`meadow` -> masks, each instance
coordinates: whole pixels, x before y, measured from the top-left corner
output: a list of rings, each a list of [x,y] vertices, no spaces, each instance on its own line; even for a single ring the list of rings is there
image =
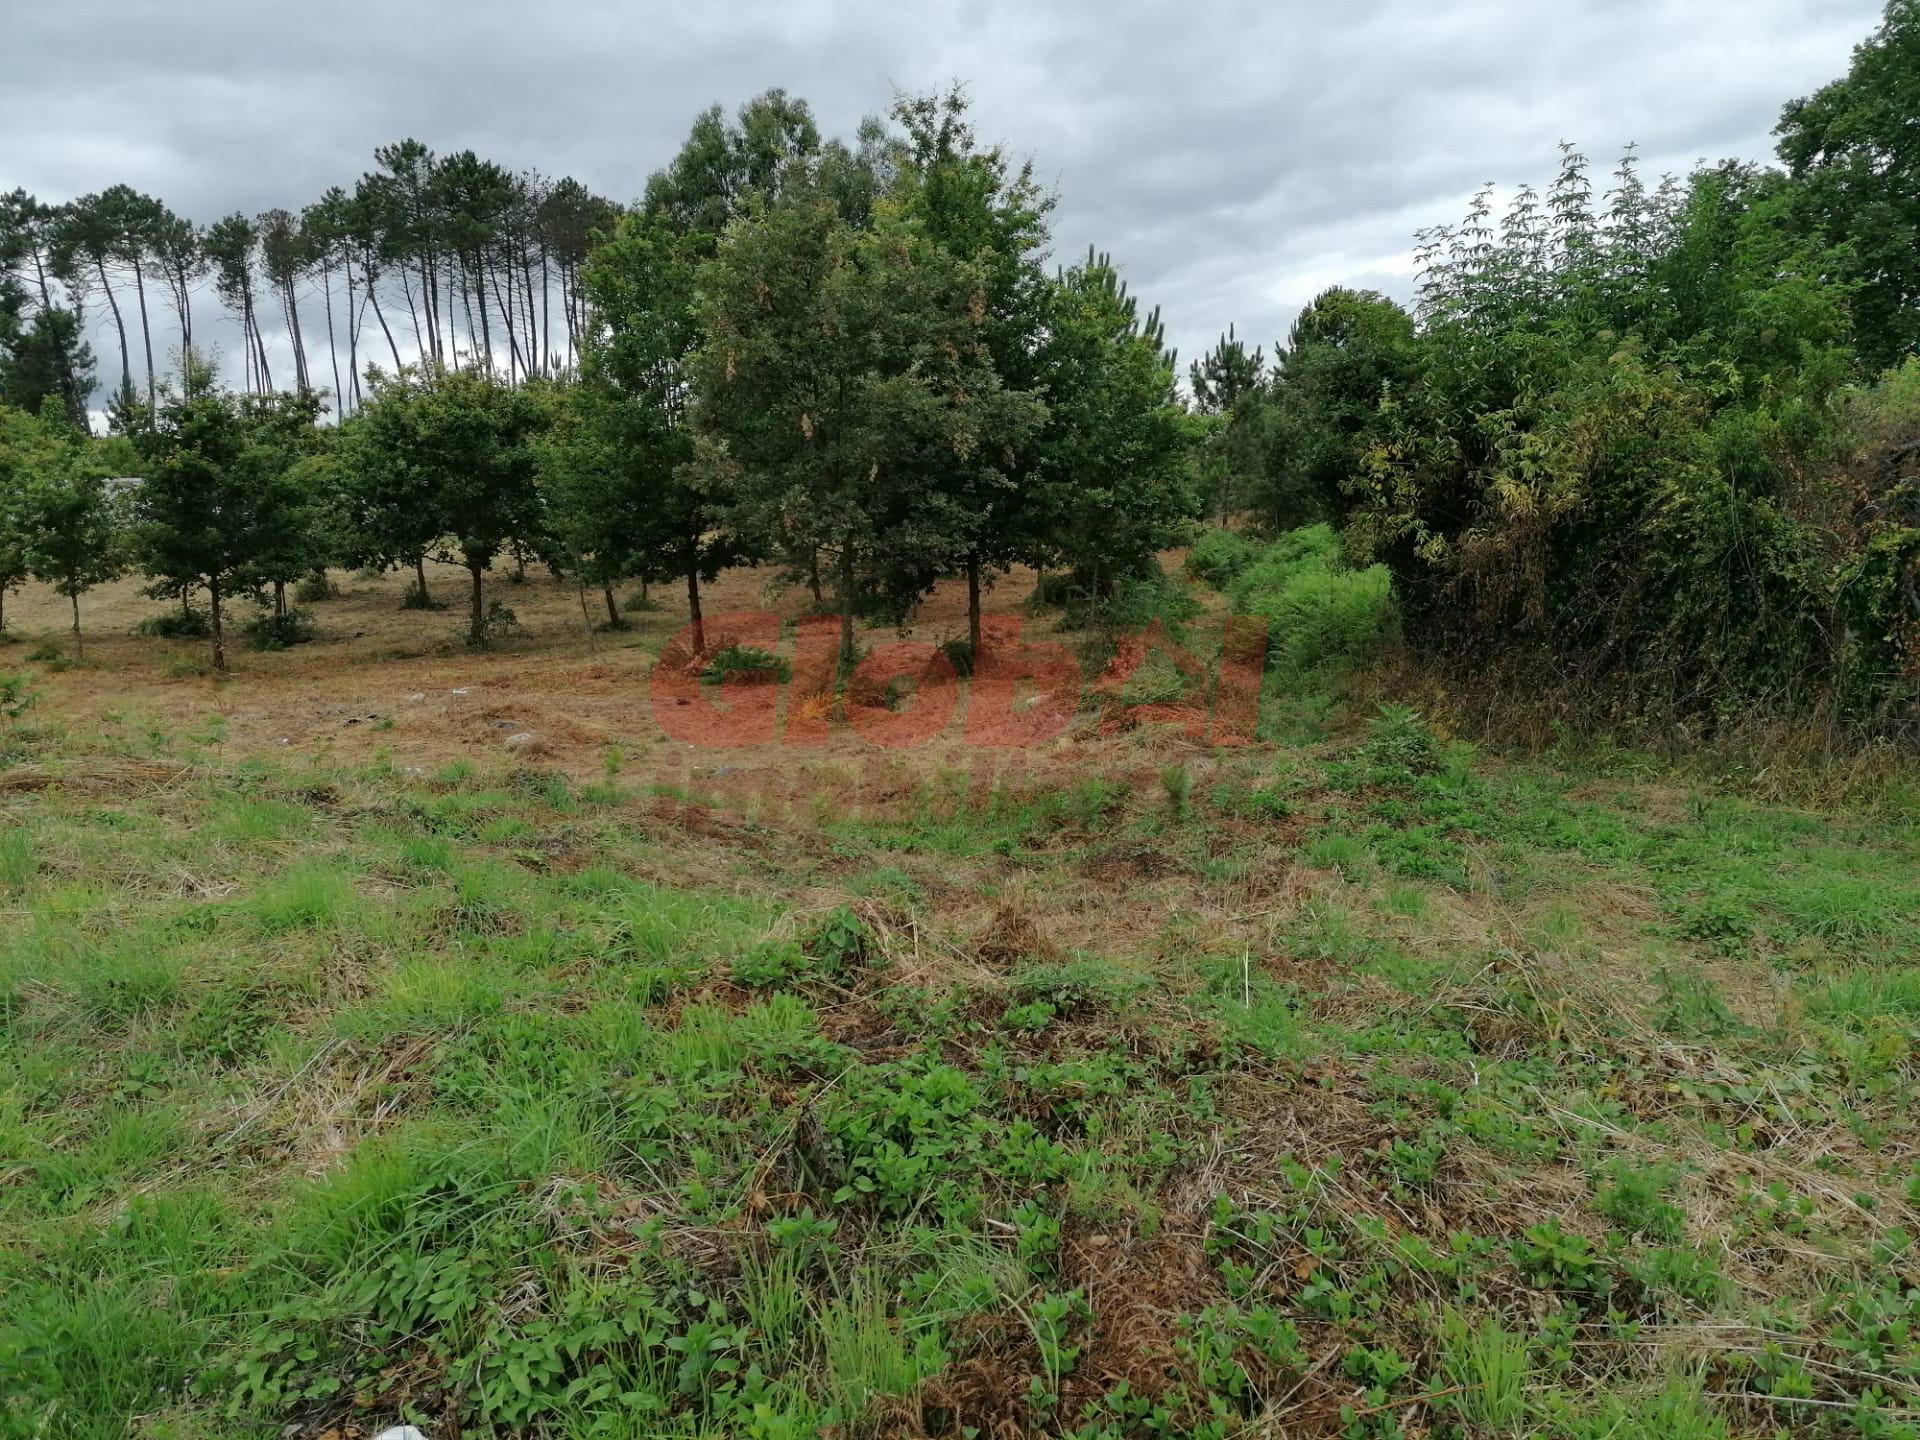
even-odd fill
[[[1093,710],[1026,764],[982,771],[951,741],[870,760],[850,738],[796,760],[660,765],[673,746],[645,728],[644,676],[678,619],[640,614],[637,636],[564,633],[570,588],[529,581],[527,638],[472,656],[450,635],[395,647],[359,619],[391,604],[383,590],[320,607],[320,644],[245,658],[229,682],[169,669],[164,646],[102,636],[83,665],[9,652],[0,754],[0,1436],[357,1438],[406,1419],[435,1436],[1549,1436],[1567,1440],[1920,1435],[1920,1125],[1913,1104],[1920,1002],[1920,823],[1910,782],[1822,805],[1788,804],[1617,748],[1481,753],[1408,707],[1269,693],[1283,718],[1253,744],[1206,745],[1178,726],[1096,724]],[[540,748],[505,749],[500,719],[541,731]]]

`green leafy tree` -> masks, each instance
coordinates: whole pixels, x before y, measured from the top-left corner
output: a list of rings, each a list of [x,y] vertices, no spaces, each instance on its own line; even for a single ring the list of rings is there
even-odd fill
[[[746,103],[730,123],[718,105],[700,113],[672,163],[650,177],[641,207],[644,214],[678,235],[692,239],[697,258],[710,256],[727,224],[742,214],[751,202],[775,197],[790,185],[807,184],[823,143],[807,102],[776,87]]]
[[[626,216],[588,262],[581,280],[592,309],[594,328],[584,354],[579,419],[569,449],[573,463],[563,468],[558,521],[604,580],[629,576],[684,581],[696,650],[706,649],[700,587],[727,566],[751,557],[714,490],[714,475],[692,464],[694,449],[690,415],[691,361],[700,337],[694,311],[694,255],[701,238],[677,234],[661,222]]]
[[[1779,156],[1797,183],[1793,209],[1843,260],[1846,272],[1858,281],[1852,313],[1862,359],[1876,370],[1920,349],[1920,141],[1920,0],[1889,0],[1879,29],[1855,49],[1849,74],[1786,106],[1776,130]]]
[[[47,450],[43,427],[35,416],[17,408],[0,403],[0,638],[6,635],[5,601],[8,594],[17,591],[32,574],[31,531],[25,494]]]
[[[27,560],[33,576],[70,601],[75,648],[83,653],[80,599],[89,589],[119,577],[128,567],[125,505],[111,482],[129,469],[130,449],[124,439],[95,440],[57,424],[42,426],[49,437],[34,473],[27,477],[19,501]],[[50,414],[60,414],[55,401]]]
[[[339,556],[334,522],[339,514],[337,474],[329,453],[329,433],[318,424],[322,403],[312,390],[253,397],[242,404],[250,433],[249,468],[259,489],[261,545],[245,571],[247,585],[266,590],[275,626],[284,626],[288,618],[287,586],[300,578],[322,570]]]
[[[1424,237],[1415,358],[1409,380],[1383,394],[1364,431],[1346,538],[1358,557],[1388,563],[1414,641],[1481,669],[1509,662],[1618,682],[1628,700],[1697,709],[1757,700],[1813,702],[1846,670],[1847,629],[1833,611],[1842,558],[1866,537],[1810,479],[1832,453],[1834,394],[1850,375],[1844,287],[1833,284],[1834,258],[1783,223],[1781,182],[1742,166],[1721,166],[1649,192],[1624,162],[1608,195],[1594,201],[1582,157],[1570,150],[1543,207],[1525,191],[1500,221],[1480,198],[1463,226]]]
[[[60,301],[71,296],[70,273],[62,268],[61,211],[41,203],[21,189],[0,197],[0,400],[37,415],[46,395],[59,395],[69,422],[85,428],[88,400],[95,383],[94,358],[81,336],[77,309]]]
[[[543,414],[534,396],[483,371],[453,371],[432,367],[375,377],[365,408],[351,423],[342,454],[343,492],[359,559],[382,563],[411,562],[423,594],[425,557],[465,567],[470,577],[469,643],[482,648],[490,639],[483,578],[501,552],[516,542],[537,551],[544,541],[543,511],[534,478],[534,442]]]
[[[249,590],[259,562],[285,541],[286,512],[268,483],[279,458],[271,437],[264,442],[243,398],[219,387],[210,363],[191,350],[184,357],[178,389],[163,389],[149,423],[138,424],[131,433],[145,472],[131,502],[135,563],[169,593],[183,594],[198,585],[208,594],[212,660],[215,670],[226,671],[224,602]]]
[[[931,241],[976,268],[981,282],[976,301],[978,343],[1006,401],[1024,400],[1027,412],[997,445],[931,452],[935,467],[927,482],[946,497],[964,528],[954,557],[967,582],[969,654],[978,656],[981,648],[981,588],[983,572],[1002,570],[1032,554],[1038,513],[1035,448],[1027,444],[1043,420],[1040,352],[1047,321],[1048,281],[1042,264],[1049,242],[1048,217],[1055,201],[1033,178],[1031,164],[1013,165],[1000,147],[980,145],[968,120],[965,94],[957,88],[941,94],[901,98],[892,113],[906,135],[901,155],[890,161],[903,210]]]
[[[1278,352],[1271,384],[1259,415],[1262,430],[1249,447],[1259,449],[1259,507],[1269,523],[1282,530],[1344,513],[1346,489],[1360,477],[1362,454],[1382,401],[1407,384],[1416,369],[1414,320],[1405,310],[1378,293],[1335,287],[1321,293],[1295,319],[1286,346]]]
[[[1224,526],[1232,514],[1244,508],[1257,486],[1257,477],[1263,468],[1270,427],[1266,390],[1266,359],[1261,347],[1246,347],[1231,325],[1212,350],[1188,367],[1194,413],[1207,420],[1194,456],[1200,487],[1210,509]]]
[[[124,400],[134,393],[126,323],[108,266],[116,264],[126,248],[129,231],[135,220],[126,202],[132,193],[121,186],[103,193],[86,195],[61,208],[54,243],[57,267],[72,277],[75,285],[96,280],[113,316],[121,360],[120,384],[117,393]]]
[[[14,336],[0,338],[0,400],[34,414],[50,396],[59,400],[64,413],[74,423],[86,423],[85,398],[96,384],[94,356],[81,337],[78,318],[70,308],[36,309]],[[77,411],[70,404],[67,397],[77,391],[83,398]]]
[[[1249,350],[1237,337],[1232,325],[1212,350],[1189,366],[1189,381],[1195,408],[1201,413],[1211,415],[1229,415],[1243,399],[1257,394],[1265,378],[1265,356],[1258,345]]]
[[[979,264],[958,258],[931,240],[895,202],[881,201],[869,229],[843,219],[832,195],[791,195],[731,227],[700,274],[698,314],[705,338],[692,363],[704,427],[703,471],[728,487],[743,531],[821,555],[836,578],[843,663],[854,657],[853,618],[860,597],[945,568],[973,532],[970,518],[956,498],[924,483],[941,456],[1000,451],[1039,417],[1035,401],[1002,388],[983,339],[985,277]]]
[[[428,588],[424,564],[450,529],[439,467],[420,448],[420,427],[408,409],[416,377],[404,368],[391,376],[370,372],[368,394],[385,405],[366,404],[340,427],[338,449],[340,500],[343,519],[340,558],[351,565],[411,567],[415,577],[404,603],[410,608],[439,609]]]

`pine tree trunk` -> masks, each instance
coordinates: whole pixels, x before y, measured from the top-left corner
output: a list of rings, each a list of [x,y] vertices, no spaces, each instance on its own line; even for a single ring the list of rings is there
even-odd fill
[[[397,374],[403,367],[393,335],[386,321],[378,299],[377,291],[370,282],[367,289],[374,312],[389,346]]]
[[[701,605],[698,566],[696,562],[690,565],[687,574],[687,586],[691,626],[696,654],[703,656],[707,647]]]
[[[335,412],[337,417],[344,411],[345,395],[341,385],[337,351],[337,343],[331,294],[331,284],[330,265],[323,262],[322,267],[324,299],[325,303],[329,357],[334,381]]]
[[[415,338],[417,351],[424,358],[427,352],[425,339],[421,327],[420,314],[415,304],[410,273],[403,263],[399,268],[402,281],[403,293],[409,312],[410,322]]]
[[[274,614],[277,621],[283,621],[286,615],[286,589],[284,580],[275,579],[273,593]]]
[[[608,615],[609,629],[618,629],[621,624],[621,620],[612,586],[603,584],[603,594]]]
[[[494,367],[490,322],[486,300],[486,273],[484,257],[476,254],[476,267],[473,275],[475,298],[478,304],[479,321],[481,329],[481,347],[484,353],[484,366],[490,373]]]
[[[297,387],[302,393],[312,389],[297,301],[291,279],[284,285],[284,302],[289,320],[289,327],[295,353]]]
[[[488,278],[495,302],[499,305],[509,344],[509,384],[515,383],[522,363],[517,337],[514,298],[514,276],[510,255],[502,265],[496,265]],[[504,295],[501,287],[500,272],[505,269],[506,282]]]
[[[420,555],[416,555],[414,563],[420,608],[428,608],[428,596],[424,566],[424,558]]]
[[[69,595],[72,612],[72,627],[75,640],[76,657],[84,660],[84,644],[81,626],[78,591]]]
[[[252,334],[256,352],[260,393],[265,394],[271,391],[272,385],[270,370],[264,348],[264,342],[256,317],[250,289],[245,297],[244,328]]]
[[[81,396],[73,370],[68,345],[62,341],[58,346],[63,385],[67,399],[69,416],[77,426],[86,421],[85,397]],[[50,313],[54,310],[41,253],[36,243],[34,254],[38,286],[43,308]],[[76,328],[79,322],[77,305],[74,312]],[[0,607],[4,597],[0,596]]]
[[[817,545],[811,549],[809,559],[809,585],[815,610],[819,611],[823,602],[823,596],[819,565],[819,551]]]
[[[102,258],[96,257],[96,267],[114,317],[122,362],[122,394],[130,394],[132,390],[128,342],[124,322],[116,296],[107,277]]]
[[[547,373],[552,364],[550,297],[550,264],[546,244],[543,240],[541,247],[541,340],[543,373]]]
[[[349,363],[349,378],[354,396],[355,409],[360,408],[360,379],[357,361],[357,336],[361,317],[355,307],[355,288],[350,253],[343,253],[342,260],[346,286],[346,319],[348,335]]]
[[[148,311],[145,297],[143,271],[136,255],[134,267],[147,375],[147,391],[150,408],[154,403],[156,383]]]

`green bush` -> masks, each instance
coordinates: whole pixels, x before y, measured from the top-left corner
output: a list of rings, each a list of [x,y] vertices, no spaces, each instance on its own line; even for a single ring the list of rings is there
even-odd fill
[[[309,614],[296,608],[278,615],[265,612],[248,621],[243,627],[243,632],[251,648],[260,651],[277,651],[315,639],[316,629]]]
[[[1216,527],[1203,532],[1196,540],[1190,550],[1185,563],[1187,574],[1217,589],[1224,589],[1234,580],[1262,553],[1259,545],[1246,535]]]
[[[303,604],[320,602],[336,598],[339,592],[328,574],[323,570],[304,577],[294,588],[294,599]]]
[[[1244,569],[1229,591],[1234,613],[1266,619],[1269,665],[1285,679],[1312,674],[1334,676],[1366,663],[1397,635],[1398,615],[1387,570],[1378,565],[1355,571],[1346,567],[1338,535],[1325,523],[1293,531],[1273,543]]]
[[[191,609],[169,610],[143,619],[134,626],[134,633],[141,636],[167,638],[205,638],[210,632],[210,623],[206,612]]]
[[[701,671],[700,678],[706,684],[720,684],[728,677],[741,677],[751,682],[764,683],[783,682],[790,678],[790,665],[770,651],[756,647],[732,644],[714,652]]]

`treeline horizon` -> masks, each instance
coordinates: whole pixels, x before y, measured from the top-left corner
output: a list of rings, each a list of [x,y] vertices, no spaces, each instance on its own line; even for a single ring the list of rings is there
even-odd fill
[[[1270,354],[1230,332],[1190,366],[1184,394],[1157,313],[1141,311],[1105,255],[1050,267],[1052,193],[969,127],[964,92],[903,98],[845,142],[822,136],[805,102],[780,90],[697,118],[683,147],[630,208],[410,142],[384,148],[360,185],[258,226],[230,216],[209,249],[130,191],[61,212],[15,194],[0,223],[0,404],[12,405],[13,541],[0,540],[0,591],[33,574],[74,594],[132,565],[168,594],[209,596],[219,665],[219,596],[272,593],[274,622],[289,624],[285,588],[331,564],[411,565],[425,606],[424,557],[451,558],[471,571],[470,638],[489,637],[482,578],[501,554],[540,559],[607,592],[626,580],[683,580],[698,636],[700,583],[730,564],[769,563],[841,615],[843,659],[852,659],[854,618],[903,618],[941,576],[964,576],[971,602],[965,664],[980,658],[979,589],[1015,563],[1043,571],[1043,595],[1109,614],[1176,609],[1155,557],[1208,517],[1273,533],[1329,525],[1349,573],[1384,568],[1407,642],[1471,674],[1578,685],[1622,708],[1718,717],[1761,707],[1817,709],[1878,733],[1920,729],[1920,97],[1920,0],[1893,0],[1844,77],[1781,111],[1778,168],[1731,160],[1647,183],[1630,153],[1603,182],[1571,145],[1553,181],[1494,214],[1490,186],[1458,225],[1421,234],[1413,303],[1337,286],[1316,297]],[[176,381],[153,371],[146,287],[158,276],[191,335],[191,257],[198,254],[248,340],[244,388],[230,394],[189,344]],[[91,362],[73,309],[95,287],[121,324],[111,437],[92,438],[80,396]],[[1248,598],[1268,617],[1317,625],[1338,602],[1334,580],[1307,594]],[[295,344],[294,375],[270,367],[258,316],[277,303]],[[327,341],[302,349],[300,283],[319,274]],[[101,488],[110,473],[146,477],[131,497]],[[330,391],[341,423],[319,424]]]
[[[423,561],[448,559],[471,572],[469,640],[484,646],[503,618],[484,598],[484,576],[502,554],[540,561],[606,590],[609,624],[620,624],[610,587],[629,580],[685,582],[698,651],[704,648],[699,587],[728,565],[778,562],[841,615],[843,660],[853,658],[855,616],[902,615],[943,574],[966,573],[970,587],[969,655],[980,647],[979,591],[995,572],[1024,559],[1086,573],[1099,594],[1136,575],[1198,508],[1188,486],[1190,438],[1158,316],[1142,313],[1103,255],[1047,273],[1049,196],[999,149],[976,142],[961,91],[897,100],[888,121],[868,120],[852,144],[821,137],[804,102],[771,90],[729,118],[708,110],[635,208],[610,214],[591,247],[566,265],[565,330],[541,329],[534,287],[478,251],[422,246],[413,254],[423,298],[449,266],[472,289],[412,307],[430,336],[453,310],[478,352],[452,341],[390,371],[372,363],[339,426],[320,425],[325,393],[304,370],[291,390],[273,388],[264,364],[234,393],[195,349],[149,395],[122,390],[107,438],[91,437],[56,366],[44,371],[39,415],[17,414],[1,458],[18,478],[10,554],[0,534],[0,591],[33,575],[74,599],[103,578],[137,568],[160,596],[205,596],[214,668],[226,668],[222,605],[236,596],[271,594],[270,632],[284,643],[301,637],[286,592],[337,565],[413,568],[411,605],[431,609]],[[548,358],[523,361],[521,333]],[[568,337],[565,362],[545,337]]]
[[[342,417],[363,399],[366,363],[496,364],[512,376],[551,376],[573,366],[583,320],[577,276],[593,239],[624,208],[573,179],[508,168],[465,149],[442,156],[412,137],[375,148],[374,166],[349,187],[334,186],[297,211],[277,206],[252,217],[238,210],[205,225],[122,183],[63,203],[44,203],[20,188],[0,198],[0,259],[14,293],[16,364],[32,364],[80,420],[102,392],[108,409],[137,397],[152,403],[162,375],[179,371],[184,351],[215,352],[194,330],[212,306],[238,329],[244,390],[325,390]],[[82,336],[97,320],[107,321],[110,353],[100,358]]]

